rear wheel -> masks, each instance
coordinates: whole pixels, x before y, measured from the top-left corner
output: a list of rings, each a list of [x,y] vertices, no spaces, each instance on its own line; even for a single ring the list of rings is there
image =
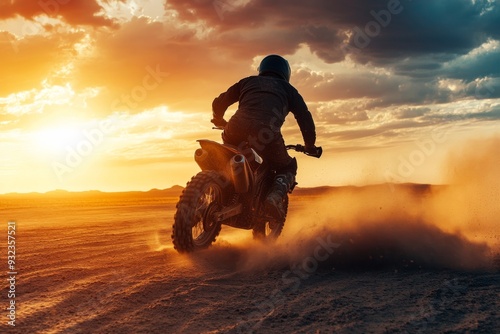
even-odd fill
[[[216,221],[215,213],[222,209],[224,202],[224,188],[227,183],[221,175],[214,171],[202,171],[195,176],[187,185],[182,194],[176,208],[177,208],[172,229],[172,238],[175,249],[180,252],[190,252],[209,247],[215,240],[221,229],[221,223]]]
[[[288,207],[288,198],[287,194],[284,198],[284,203],[283,203],[285,214],[283,218],[279,219],[272,217],[267,217],[261,221],[257,223],[253,229],[253,238],[260,240],[276,240],[282,232],[286,218],[287,211]]]

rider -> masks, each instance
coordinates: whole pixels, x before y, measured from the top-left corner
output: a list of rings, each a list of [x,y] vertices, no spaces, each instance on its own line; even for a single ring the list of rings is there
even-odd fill
[[[225,128],[222,136],[224,143],[240,146],[241,143],[246,142],[255,150],[270,164],[270,168],[276,171],[276,177],[265,202],[266,211],[276,217],[283,217],[285,213],[283,205],[285,194],[294,188],[297,169],[297,160],[288,156],[280,129],[290,111],[294,114],[303,136],[306,153],[317,154],[317,149],[315,145],[316,137],[314,121],[303,99],[296,89],[289,83],[291,71],[288,61],[279,55],[268,55],[262,60],[258,69],[260,75],[244,78],[214,99],[212,106],[213,112],[212,123]],[[228,107],[238,101],[238,109],[227,123],[224,119],[224,114]]]

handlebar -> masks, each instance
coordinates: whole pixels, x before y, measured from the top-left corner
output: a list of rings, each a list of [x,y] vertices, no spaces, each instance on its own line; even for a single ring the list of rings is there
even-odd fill
[[[296,144],[298,145],[287,145],[285,146],[287,150],[291,150],[292,149],[298,152],[304,153],[306,155],[318,158],[320,158],[322,154],[322,147],[317,147],[317,151],[316,154],[312,154],[305,151],[305,146],[300,144]],[[224,126],[213,126],[212,129],[217,130],[224,130]]]
[[[287,150],[291,150],[292,149],[298,152],[300,152],[313,157],[320,158],[322,154],[322,147],[317,147],[317,150],[316,154],[312,154],[305,151],[305,146],[298,144],[296,145],[287,145],[285,146]]]

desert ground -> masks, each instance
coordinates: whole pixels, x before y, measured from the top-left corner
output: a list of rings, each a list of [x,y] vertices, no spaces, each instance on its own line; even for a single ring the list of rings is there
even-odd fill
[[[500,277],[498,257],[499,233],[497,200],[481,201],[484,212],[466,214],[460,210],[472,208],[461,204],[454,191],[447,186],[409,185],[299,189],[292,194],[288,218],[282,235],[274,245],[252,241],[251,232],[224,227],[215,244],[209,249],[192,254],[178,254],[173,248],[170,237],[175,207],[181,188],[131,193],[84,193],[10,194],[1,196],[2,232],[7,236],[7,221],[16,221],[16,327],[7,325],[8,285],[4,284],[1,301],[3,312],[0,333],[335,333],[498,333],[500,329]],[[2,246],[1,265],[7,268],[5,241]],[[442,207],[452,199],[456,208],[452,213]]]

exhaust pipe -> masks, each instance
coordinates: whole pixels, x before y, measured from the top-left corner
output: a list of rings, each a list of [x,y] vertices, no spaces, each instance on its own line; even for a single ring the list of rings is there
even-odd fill
[[[206,165],[208,156],[208,152],[205,150],[200,148],[195,151],[194,158],[196,162],[203,171],[205,166]]]
[[[245,193],[249,191],[250,185],[250,173],[246,159],[243,154],[239,154],[232,157],[230,163],[231,175],[235,190],[236,193]]]

